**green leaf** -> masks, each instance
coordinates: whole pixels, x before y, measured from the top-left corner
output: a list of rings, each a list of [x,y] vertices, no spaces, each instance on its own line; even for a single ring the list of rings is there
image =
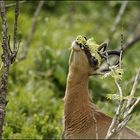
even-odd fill
[[[117,68],[115,68],[115,69],[111,71],[110,75],[117,80],[121,80],[122,78],[122,76],[124,73],[123,69]]]

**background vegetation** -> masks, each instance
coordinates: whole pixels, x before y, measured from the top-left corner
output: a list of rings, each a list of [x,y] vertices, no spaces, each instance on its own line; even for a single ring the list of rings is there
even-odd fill
[[[71,43],[75,38],[79,34],[87,36],[88,38],[93,37],[99,44],[103,42],[108,38],[110,29],[114,23],[115,18],[122,3],[117,1],[103,1],[99,2],[91,1],[46,1],[37,19],[37,26],[30,45],[28,49],[28,54],[25,60],[21,60],[17,59],[16,63],[11,67],[8,84],[8,102],[3,135],[4,138],[60,138],[62,131],[63,101],[65,91],[67,72],[68,74],[68,61],[70,50],[69,50]],[[114,94],[118,91],[112,79],[102,79],[99,77],[91,77],[89,85],[91,94],[93,95],[93,100],[101,110],[111,116],[113,116],[116,103],[107,99],[106,94]],[[138,2],[129,2],[125,12],[123,16],[112,41],[109,47],[111,49],[119,48],[120,42],[120,35],[122,31],[122,24],[124,29],[123,30],[125,41],[133,35],[140,23],[139,7],[140,3]],[[24,48],[28,38],[29,31],[32,26],[32,18],[39,2],[40,1],[30,1],[20,4],[20,14],[18,26],[18,38],[22,40],[20,47],[18,58],[23,54]],[[137,43],[130,49],[126,53],[123,59],[123,63],[125,72],[123,79],[123,88],[127,96],[130,91],[132,84],[131,79],[135,74],[137,69],[140,65],[139,61],[140,59],[140,48],[139,50],[140,43]],[[140,125],[138,125],[140,118],[140,103],[133,112],[133,116],[128,125],[130,127],[134,130],[140,133]],[[14,7],[6,7],[7,16],[8,30],[9,34],[13,34],[14,11]],[[140,84],[139,84],[136,95],[139,95],[140,91]],[[5,2],[9,4],[13,3],[14,1]]]

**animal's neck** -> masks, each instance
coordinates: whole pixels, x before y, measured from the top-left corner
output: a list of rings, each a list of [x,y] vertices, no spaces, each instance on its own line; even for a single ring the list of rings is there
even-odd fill
[[[65,97],[65,104],[67,105],[71,104],[75,104],[77,105],[82,103],[83,104],[87,104],[88,102],[89,95],[88,94],[88,75],[83,75],[77,72],[72,72],[70,71],[68,75],[67,82],[66,92]]]
[[[75,107],[75,105],[79,107],[78,105],[83,105],[83,103],[85,107],[86,106],[88,102],[88,77],[84,76],[80,76],[79,74],[77,75],[78,74],[69,73],[67,81],[67,84],[65,98],[65,106],[68,112],[71,113],[68,111],[72,111],[72,105],[74,105]]]
[[[67,84],[65,96],[64,100],[65,102],[64,116],[65,118],[65,128],[68,129],[68,128],[73,129],[84,129],[82,128],[78,128],[81,127],[85,122],[85,125],[88,125],[87,123],[91,123],[90,119],[94,117],[92,117],[92,112],[94,108],[91,104],[91,100],[89,96],[88,89],[88,75],[73,70],[69,72],[67,80]],[[85,126],[83,127],[87,128]]]

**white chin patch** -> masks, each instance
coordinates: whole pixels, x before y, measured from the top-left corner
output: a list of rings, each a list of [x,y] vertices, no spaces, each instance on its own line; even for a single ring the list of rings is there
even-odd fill
[[[75,50],[79,51],[80,50],[80,46],[74,41],[72,43],[72,48]]]

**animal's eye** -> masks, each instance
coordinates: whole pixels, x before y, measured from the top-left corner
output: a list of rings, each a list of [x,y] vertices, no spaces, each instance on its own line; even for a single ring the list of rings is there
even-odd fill
[[[98,65],[98,61],[93,55],[91,58],[91,65],[96,66]]]

